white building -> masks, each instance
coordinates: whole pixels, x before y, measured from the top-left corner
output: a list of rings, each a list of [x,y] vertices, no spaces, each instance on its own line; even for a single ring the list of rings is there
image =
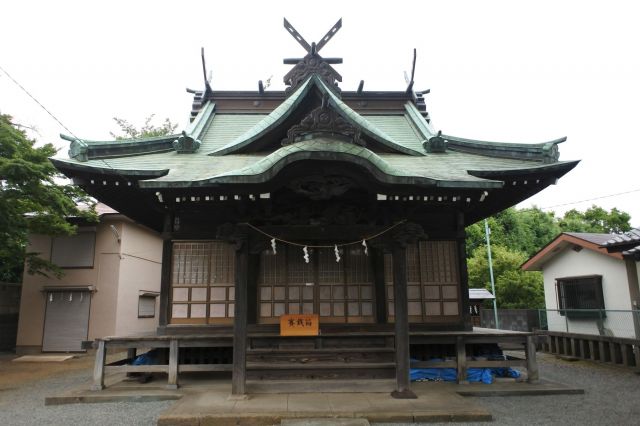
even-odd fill
[[[640,328],[630,311],[637,308],[640,297],[640,291],[638,287],[638,260],[634,255],[611,247],[619,236],[612,234],[575,233],[562,233],[532,257],[522,267],[525,271],[543,271],[548,330],[555,331],[586,334],[612,335],[618,337],[636,337],[640,332]]]

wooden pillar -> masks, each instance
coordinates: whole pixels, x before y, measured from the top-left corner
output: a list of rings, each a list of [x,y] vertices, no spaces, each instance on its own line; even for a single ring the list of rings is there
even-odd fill
[[[395,349],[396,371],[396,389],[391,394],[392,398],[403,399],[414,399],[418,397],[410,389],[410,382],[409,378],[410,368],[410,345],[408,315],[407,276],[407,272],[406,249],[405,245],[395,244],[393,250],[393,267],[395,314]]]
[[[234,320],[233,358],[232,377],[232,395],[246,395],[246,361],[247,339],[248,277],[248,260],[249,252],[246,237],[238,241],[236,253],[236,270],[235,293]]]
[[[465,330],[471,331],[473,327],[470,311],[468,275],[466,256],[466,236],[464,216],[463,212],[459,212],[457,216],[457,244],[458,264],[460,287],[460,306],[463,325]]]
[[[137,348],[133,347],[134,348],[127,348],[127,360],[130,360],[130,362],[133,362],[137,356]],[[125,375],[128,377],[134,377],[135,375],[134,373],[130,372]]]
[[[536,348],[534,338],[536,337],[531,335],[526,337],[526,359],[528,379],[526,380],[530,383],[537,383],[539,380],[539,374],[537,362],[536,357]]]
[[[456,339],[457,378],[457,383],[462,384],[468,383],[467,378],[466,352],[466,347],[463,336],[457,336]]]
[[[171,339],[169,349],[168,379],[167,389],[177,389],[179,384],[178,381],[179,365],[179,345],[177,339]]]
[[[167,213],[165,215],[162,235],[163,241],[162,261],[161,270],[161,283],[159,314],[159,325],[160,327],[168,325],[169,311],[169,300],[171,289],[171,276],[172,254],[172,247],[173,214]]]
[[[248,257],[247,288],[247,324],[257,324],[258,320],[257,316],[258,308],[258,282],[260,267],[260,251],[254,253],[250,250]]]
[[[376,318],[376,323],[381,324],[387,323],[388,314],[387,316],[386,289],[384,271],[384,255],[383,251],[373,247],[369,247],[373,263],[373,271],[375,294]]]
[[[93,383],[91,387],[91,390],[95,391],[104,389],[104,372],[106,357],[106,342],[103,340],[98,340],[98,348],[96,351],[94,368],[93,377]]]

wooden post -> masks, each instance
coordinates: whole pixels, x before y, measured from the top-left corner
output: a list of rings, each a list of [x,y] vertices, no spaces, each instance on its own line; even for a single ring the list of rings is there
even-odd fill
[[[526,358],[528,379],[526,380],[530,383],[537,383],[539,380],[539,374],[537,362],[536,357],[536,348],[534,340],[534,336],[526,336]]]
[[[589,352],[589,359],[593,361],[597,360],[596,359],[596,352],[595,348],[594,341],[590,339],[588,342]]]
[[[91,386],[91,390],[95,391],[104,389],[104,370],[106,358],[106,342],[103,340],[98,340],[98,348],[96,352],[93,376],[93,385]]]
[[[170,339],[169,354],[168,376],[168,380],[167,389],[178,389],[178,374],[179,352],[179,347],[177,339]]]
[[[579,341],[580,353],[580,358],[584,359],[588,358],[586,356],[586,344],[585,340],[581,338]]]
[[[173,215],[169,213],[165,214],[162,237],[163,239],[163,246],[162,257],[160,291],[159,322],[159,326],[166,326],[168,323],[168,313],[170,308],[169,304],[169,300],[171,289],[171,277],[172,251],[173,247],[172,245]]]
[[[458,211],[457,220],[457,251],[460,286],[460,307],[462,319],[464,325],[464,329],[471,331],[473,328],[472,320],[469,307],[470,305],[469,294],[468,274],[466,256],[466,237],[464,213]]]
[[[238,242],[238,247],[236,251],[236,270],[235,293],[234,320],[233,358],[232,377],[232,395],[237,396],[246,394],[246,363],[247,329],[247,317],[248,297],[247,293],[248,275],[248,244],[245,238]]]
[[[462,384],[468,384],[467,377],[466,352],[466,347],[463,336],[457,336],[456,339],[457,365],[457,383]]]
[[[387,323],[388,313],[387,314],[386,291],[384,272],[384,255],[383,251],[371,246],[370,251],[373,264],[373,272],[375,292],[376,314],[376,323],[381,324]]]
[[[605,345],[604,341],[600,340],[599,340],[598,344],[599,352],[599,361],[602,362],[606,362],[607,360],[607,355],[605,351]]]
[[[127,359],[132,360],[133,360],[136,358],[137,354],[137,350],[134,346],[134,348],[128,348],[127,351]]]
[[[410,346],[408,316],[407,273],[406,247],[399,244],[394,244],[393,253],[393,269],[395,313],[395,349],[396,371],[396,389],[391,394],[392,398],[403,399],[414,399],[418,397],[410,389],[409,375],[410,363]]]
[[[134,346],[134,348],[127,348],[127,360],[129,360],[132,362],[134,361],[137,355],[137,350]],[[136,374],[130,372],[125,375],[128,377],[134,377],[135,375]]]
[[[613,364],[617,364],[617,355],[616,351],[617,343],[613,342],[614,341],[609,341],[610,361]]]

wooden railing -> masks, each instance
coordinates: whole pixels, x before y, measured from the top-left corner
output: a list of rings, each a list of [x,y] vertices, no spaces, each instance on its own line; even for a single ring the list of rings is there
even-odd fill
[[[565,356],[628,367],[636,368],[640,367],[640,340],[636,339],[614,337],[610,336],[592,335],[562,332],[552,331],[539,331],[538,333],[542,342],[542,351],[560,356]]]
[[[96,340],[96,359],[94,367],[92,390],[104,390],[104,378],[106,373],[146,373],[159,372],[168,374],[167,388],[175,390],[178,386],[178,372],[199,372],[232,371],[232,364],[179,364],[179,347],[232,347],[233,337],[229,334],[222,335],[187,336],[160,336],[138,337],[108,337]],[[137,348],[169,348],[168,362],[164,364],[150,365],[105,365],[107,349],[127,349],[127,359],[131,360],[136,357]]]
[[[109,337],[98,339],[93,343],[96,353],[92,390],[101,390],[105,388],[105,373],[154,373],[158,372],[167,374],[167,388],[176,389],[179,385],[179,372],[204,372],[233,371],[233,363],[180,363],[179,348],[231,348],[233,344],[233,335],[229,333],[223,334],[188,335],[162,335],[126,337]],[[535,345],[535,336],[531,333],[486,329],[474,329],[474,331],[427,332],[415,331],[410,332],[411,345],[455,345],[455,361],[422,361],[410,364],[412,368],[430,367],[443,368],[457,368],[457,383],[466,383],[467,368],[478,367],[526,367],[529,382],[536,382],[538,378]],[[323,348],[323,341],[350,339],[365,339],[370,342],[372,338],[386,340],[385,346],[368,348],[372,350],[394,349],[393,332],[344,332],[342,333],[326,333],[321,336],[307,338],[313,345],[313,351],[320,353],[332,350],[345,352],[345,348],[334,346]],[[467,360],[467,345],[505,343],[520,345],[525,351],[526,359],[518,360],[511,359],[497,360]],[[141,349],[168,348],[168,357],[161,363],[154,365],[131,365],[127,363],[136,358],[136,350]],[[283,338],[277,334],[257,333],[249,335],[248,349],[255,355],[261,352],[254,345],[260,341]],[[109,349],[127,349],[127,360],[115,365],[106,365],[106,354]],[[362,364],[362,367],[394,368],[396,362]],[[245,367],[257,368],[261,366],[250,361]],[[356,350],[361,346],[355,345],[352,350]]]

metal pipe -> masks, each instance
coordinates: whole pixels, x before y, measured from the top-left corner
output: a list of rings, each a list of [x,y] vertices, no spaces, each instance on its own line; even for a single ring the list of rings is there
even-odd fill
[[[487,219],[484,220],[485,228],[485,234],[487,246],[488,261],[490,277],[491,289],[494,296],[493,302],[493,306],[495,322],[496,329],[499,329],[499,325],[496,300],[497,300],[495,288],[494,276],[493,271],[491,250],[490,243],[490,231]]]

